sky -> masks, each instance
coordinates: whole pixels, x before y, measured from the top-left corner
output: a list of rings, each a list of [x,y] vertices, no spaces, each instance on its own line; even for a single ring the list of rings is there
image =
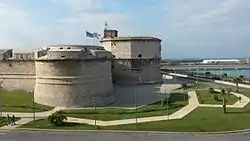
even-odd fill
[[[231,58],[246,57],[250,58],[250,0],[0,0],[0,48],[13,48],[15,52],[27,52],[34,51],[46,45],[55,44],[82,44],[99,43],[96,41],[86,40],[85,34],[86,30],[93,32],[103,33],[104,24],[106,20],[110,28],[119,30],[119,36],[152,36],[162,38],[162,58],[176,59],[191,58]]]

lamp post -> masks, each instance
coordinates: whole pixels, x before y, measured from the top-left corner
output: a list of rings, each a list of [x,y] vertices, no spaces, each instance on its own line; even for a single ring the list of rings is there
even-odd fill
[[[33,95],[33,96],[32,100],[33,99],[32,101],[33,105],[32,103],[33,107],[33,122],[35,125],[35,101],[34,90],[32,91]]]
[[[198,74],[199,68],[197,66],[196,73],[196,83],[198,83]]]
[[[222,79],[222,75],[223,71],[221,67],[220,69],[220,79]]]
[[[0,81],[0,116],[2,119],[2,107],[3,103],[2,98],[2,85],[3,81]]]
[[[207,69],[205,68],[204,67],[205,72],[204,73],[204,78],[206,78],[206,73]]]
[[[136,121],[135,126],[135,130],[137,130],[137,126],[138,120],[137,115],[138,117],[137,112],[137,104],[138,100],[137,102],[138,98],[136,89],[135,88],[134,95],[135,109],[135,123]],[[137,85],[141,84],[141,76],[140,75],[138,76]]]
[[[166,84],[166,78],[164,78],[164,89],[165,95],[164,99],[167,99],[167,118],[169,121],[169,106],[168,108],[169,104],[169,97],[167,97]]]
[[[96,101],[95,96],[94,94],[93,100],[94,110],[95,115],[94,124],[96,128]]]

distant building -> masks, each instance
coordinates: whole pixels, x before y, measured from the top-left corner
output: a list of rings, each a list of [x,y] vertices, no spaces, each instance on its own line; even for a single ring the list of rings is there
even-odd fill
[[[200,63],[203,64],[233,64],[240,63],[240,60],[238,59],[220,59],[216,60],[204,60]]]

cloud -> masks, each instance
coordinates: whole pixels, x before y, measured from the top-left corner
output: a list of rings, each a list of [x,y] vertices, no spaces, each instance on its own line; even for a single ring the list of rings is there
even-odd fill
[[[40,30],[35,26],[34,25],[32,21],[29,13],[25,10],[5,4],[1,3],[3,4],[0,4],[0,21],[4,21],[5,22],[1,22],[0,29],[1,32],[0,37],[0,44],[1,48],[17,48],[17,47],[22,45],[22,39],[26,38],[30,39],[30,42],[35,41],[37,36],[35,36],[41,34],[42,30]]]
[[[195,13],[183,22],[182,23],[178,23],[177,26],[186,25],[193,27],[201,26],[201,25],[213,23],[217,23],[225,21],[230,17],[230,13],[237,9],[240,3],[240,0],[223,0],[225,1],[221,1],[216,7],[209,9],[202,13]]]
[[[68,8],[72,11],[77,12],[81,11],[85,11],[89,10],[92,11],[100,9],[104,8],[103,7],[103,2],[105,1],[101,0],[52,0],[52,2],[54,2],[60,5],[66,6]]]

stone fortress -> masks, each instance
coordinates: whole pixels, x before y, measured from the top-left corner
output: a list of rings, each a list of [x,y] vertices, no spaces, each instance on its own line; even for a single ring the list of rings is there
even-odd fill
[[[5,90],[9,91],[14,90],[23,90],[34,93],[35,102],[46,105],[55,106],[71,107],[104,106],[114,103],[116,99],[114,95],[114,86],[119,85],[153,84],[161,82],[162,77],[160,72],[161,50],[161,40],[153,37],[118,37],[118,31],[105,29],[104,32],[104,36],[101,40],[101,46],[87,45],[52,45],[44,47],[38,51],[31,53],[13,53],[13,49],[4,49],[0,50],[0,71],[1,87]]]

